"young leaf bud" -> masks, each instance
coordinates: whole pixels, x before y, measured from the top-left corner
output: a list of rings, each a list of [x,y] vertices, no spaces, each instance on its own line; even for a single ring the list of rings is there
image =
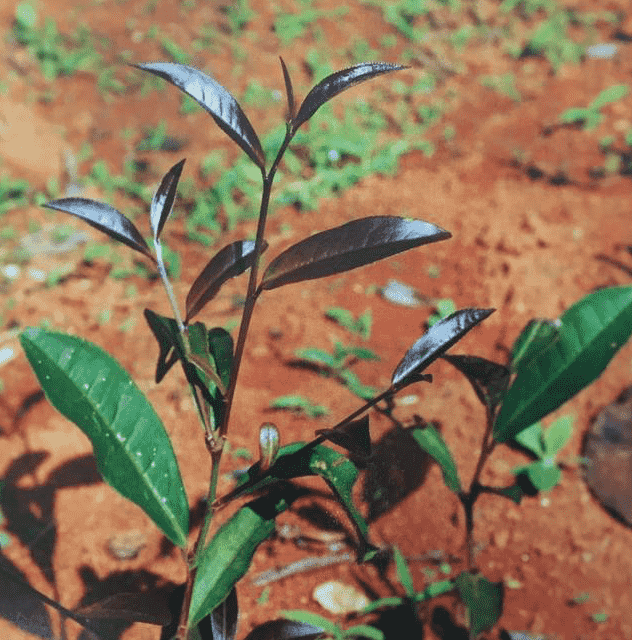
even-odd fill
[[[260,471],[267,471],[274,462],[277,456],[280,446],[280,435],[276,426],[273,423],[267,422],[261,425],[259,436],[260,460]]]

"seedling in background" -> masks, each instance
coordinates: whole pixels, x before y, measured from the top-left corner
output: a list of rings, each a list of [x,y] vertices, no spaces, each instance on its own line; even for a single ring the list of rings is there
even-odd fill
[[[365,341],[370,338],[372,322],[372,314],[370,309],[368,309],[356,319],[350,311],[346,309],[338,307],[331,307],[324,312],[326,317],[334,321],[341,326],[351,332],[359,334]]]
[[[560,123],[567,124],[580,123],[585,131],[589,131],[595,129],[604,119],[601,109],[608,104],[618,101],[627,96],[630,88],[626,85],[615,85],[604,90],[586,107],[582,108],[576,107],[570,108],[563,112],[559,117]]]
[[[89,33],[79,31],[73,38],[77,46],[68,49],[63,43],[64,38],[58,31],[55,21],[50,17],[46,17],[43,27],[39,28],[37,14],[33,6],[28,3],[21,3],[16,7],[13,34],[18,44],[28,47],[30,53],[39,62],[42,74],[46,80],[53,81],[58,75],[69,75],[78,70],[84,70],[92,68],[100,59],[89,40]]]
[[[557,485],[561,478],[561,471],[556,460],[558,452],[566,445],[572,434],[573,417],[565,416],[556,420],[544,433],[541,423],[537,422],[521,432],[515,438],[516,442],[533,453],[539,459],[529,464],[515,468],[511,471],[516,476],[525,475],[533,486],[536,491],[549,491]]]
[[[362,347],[346,346],[337,341],[334,346],[334,350],[331,354],[321,349],[315,348],[296,349],[295,354],[299,361],[316,367],[326,374],[336,378],[344,384],[351,391],[360,398],[366,400],[370,399],[376,394],[376,390],[368,386],[362,384],[358,378],[349,368],[356,360],[380,360],[379,356],[370,350]]]
[[[311,418],[318,418],[326,415],[329,413],[327,408],[321,405],[314,404],[310,400],[299,395],[286,395],[274,399],[270,404],[270,408],[275,409],[289,410],[302,413]]]
[[[344,509],[354,530],[357,560],[372,561],[381,551],[371,543],[368,523],[353,503],[353,489],[359,473],[357,463],[371,456],[369,410],[381,402],[392,403],[395,396],[410,385],[433,380],[424,370],[441,356],[466,376],[485,409],[486,425],[475,471],[469,485],[464,488],[448,445],[433,425],[412,429],[412,444],[432,456],[440,466],[447,489],[455,493],[464,510],[466,567],[456,578],[431,584],[413,596],[416,603],[455,590],[467,607],[471,637],[495,625],[502,611],[503,587],[480,574],[474,556],[474,504],[486,492],[519,502],[523,495],[519,486],[489,487],[479,482],[494,447],[507,442],[563,404],[598,377],[632,333],[632,286],[602,288],[582,298],[556,320],[530,323],[516,341],[508,367],[474,356],[445,353],[495,310],[467,307],[439,320],[408,349],[393,372],[388,387],[330,428],[318,429],[313,440],[280,446],[280,433],[268,422],[259,427],[260,459],[243,474],[233,491],[217,496],[221,459],[229,434],[233,400],[250,325],[259,297],[283,286],[336,275],[421,246],[450,238],[449,232],[429,222],[408,217],[370,216],[310,235],[272,258],[259,275],[259,262],[266,248],[265,229],[275,173],[297,131],[329,100],[356,84],[403,68],[389,63],[363,63],[325,77],[297,104],[287,66],[281,61],[287,99],[286,130],[271,165],[255,131],[234,97],[214,79],[197,69],[172,62],[134,65],[169,82],[198,102],[259,170],[262,188],[256,240],[236,240],[214,254],[190,288],[181,314],[167,270],[160,237],[172,211],[185,160],[176,163],[163,178],[150,204],[151,247],[130,219],[107,204],[82,198],[64,198],[47,203],[48,208],[72,214],[142,255],[159,271],[174,317],[165,317],[146,308],[144,315],[159,346],[155,380],[158,384],[178,362],[188,382],[212,466],[198,535],[189,546],[189,504],[170,438],[158,415],[124,369],[101,348],[78,337],[53,331],[48,326],[24,328],[19,342],[50,402],[90,438],[101,475],[108,484],[140,507],[174,545],[180,548],[186,565],[186,580],[171,596],[172,609],[156,601],[141,603],[136,594],[120,594],[71,612],[41,594],[37,597],[93,631],[93,618],[123,619],[162,625],[164,640],[195,638],[233,640],[239,611],[235,584],[246,574],[258,545],[275,531],[275,516],[289,508],[303,490],[286,481],[305,476],[321,476]],[[236,344],[227,330],[192,321],[217,294],[226,281],[249,270],[247,290]],[[298,638],[325,629],[323,620],[308,630],[302,622],[260,628],[260,638]],[[366,351],[339,346],[333,354],[311,354],[339,372],[347,357],[373,357]],[[255,492],[259,495],[235,510],[206,542],[212,520],[227,504]],[[350,636],[355,630],[339,631],[326,622],[327,633]],[[17,579],[0,566],[7,581]]]

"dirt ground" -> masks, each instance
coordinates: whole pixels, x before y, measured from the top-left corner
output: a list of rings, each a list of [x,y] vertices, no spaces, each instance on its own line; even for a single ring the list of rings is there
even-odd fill
[[[278,425],[284,443],[311,438],[314,430],[333,424],[358,407],[358,399],[336,381],[290,365],[295,349],[352,340],[347,332],[323,317],[335,305],[359,314],[371,308],[374,326],[366,344],[382,361],[353,367],[363,383],[382,389],[407,348],[423,333],[431,307],[406,308],[385,300],[378,292],[393,278],[432,298],[452,298],[457,306],[498,309],[452,350],[505,363],[513,341],[530,318],[554,318],[594,288],[630,283],[630,176],[615,171],[599,178],[594,169],[604,163],[598,140],[632,129],[631,96],[603,108],[604,119],[595,131],[551,127],[564,109],[588,104],[602,89],[630,81],[632,22],[626,2],[572,3],[579,10],[622,12],[620,24],[595,23],[592,43],[617,41],[617,56],[561,65],[555,74],[544,57],[511,58],[493,37],[472,39],[460,51],[450,50],[445,64],[457,70],[445,74],[436,90],[447,106],[441,125],[427,131],[437,149],[431,158],[416,150],[402,156],[396,176],[369,175],[337,197],[320,200],[317,213],[282,207],[268,220],[269,257],[309,234],[366,215],[408,215],[438,224],[452,233],[452,238],[343,275],[269,291],[258,304],[237,390],[230,444],[256,453],[258,425],[269,419]],[[210,465],[184,380],[175,370],[158,387],[153,380],[158,349],[141,316],[144,308],[170,314],[160,282],[135,275],[123,280],[107,277],[111,266],[104,258],[85,263],[80,246],[67,254],[35,254],[17,278],[3,284],[2,346],[15,349],[15,356],[0,369],[0,474],[7,543],[2,562],[18,570],[29,583],[70,609],[111,593],[174,586],[185,580],[181,558],[140,510],[99,480],[88,439],[37,395],[38,384],[11,332],[49,319],[54,327],[95,341],[118,359],[156,407],[173,439],[197,528]],[[499,639],[501,630],[523,630],[565,640],[632,638],[632,531],[603,510],[585,485],[577,462],[583,436],[596,413],[632,383],[632,345],[625,346],[598,381],[544,421],[568,414],[575,416],[573,436],[560,457],[567,460],[559,487],[517,505],[493,496],[482,496],[475,511],[478,567],[489,580],[505,581],[505,607],[498,626],[483,637]],[[115,175],[133,147],[118,132],[167,119],[170,131],[190,141],[179,153],[151,153],[152,189],[169,166],[186,156],[185,177],[213,147],[239,154],[204,112],[180,117],[176,89],[141,96],[137,87],[107,100],[96,90],[94,74],[81,71],[47,85],[26,51],[7,36],[2,40],[1,77],[13,78],[0,98],[0,155],[5,176],[27,179],[40,190],[51,177],[68,184],[64,153],[89,142]],[[381,48],[380,37],[396,33],[377,8],[351,1],[346,16],[317,19],[318,38],[311,31],[284,47],[272,29],[273,4],[252,0],[254,16],[238,36],[226,35],[209,50],[197,52],[196,62],[238,96],[253,77],[267,87],[282,89],[278,55],[284,56],[302,96],[312,82],[303,63],[307,50],[316,46],[334,69],[350,65],[345,46],[362,37],[388,62],[398,62],[407,43],[398,35],[395,47]],[[357,587],[372,598],[402,593],[392,569],[385,581],[371,568],[346,562],[258,586],[252,581],[260,572],[329,552],[321,542],[302,548],[280,534],[259,547],[249,574],[238,585],[241,640],[257,625],[288,609],[304,609],[332,617],[310,596],[317,585],[334,578]],[[38,13],[54,16],[60,32],[72,32],[76,18],[110,40],[112,53],[128,49],[134,62],[168,59],[152,39],[133,37],[156,24],[185,50],[201,23],[225,24],[221,5],[201,2],[186,10],[176,3],[156,3],[152,13],[143,2],[76,2],[41,0]],[[458,499],[444,487],[439,468],[431,465],[421,485],[370,524],[375,544],[397,546],[407,558],[442,550],[453,576],[464,568],[464,519]],[[443,361],[431,366],[434,382],[413,387],[395,415],[407,427],[417,415],[439,424],[465,482],[472,476],[483,433],[484,411],[466,380]],[[1,582],[0,638],[60,637],[58,614],[44,613],[10,583]],[[174,285],[178,301],[217,248],[255,233],[252,220],[225,231],[214,249],[187,239],[184,211],[166,226],[164,239],[181,257],[181,280]],[[426,638],[462,637],[445,623],[463,625],[464,613],[454,596],[443,596],[420,610]],[[99,241],[98,231],[32,204],[5,212],[1,224],[25,236],[37,225],[68,223]],[[332,513],[347,532],[351,527],[322,484],[312,483],[318,494],[279,518],[279,524],[296,524],[304,537],[323,537],[307,517],[316,504]],[[239,319],[236,297],[246,291],[244,276],[231,281],[200,317],[209,327]],[[511,484],[511,469],[526,462],[526,456],[501,445],[495,452],[482,478],[486,484]],[[327,408],[328,416],[316,419],[268,409],[273,398],[298,393]],[[137,531],[145,543],[135,559],[116,559],[110,550],[114,535]],[[500,2],[465,3],[459,19],[496,25]],[[514,100],[480,84],[481,77],[513,73],[522,99]],[[281,106],[247,111],[257,131],[266,131],[282,117]],[[109,631],[124,640],[159,638],[159,627],[139,624]],[[435,45],[424,45],[400,79],[411,84],[420,76]],[[50,271],[70,264],[66,277],[49,287],[29,275],[29,268]],[[385,415],[371,414],[371,433],[375,443],[393,427]],[[416,590],[428,584],[430,562],[410,562]],[[0,5],[0,26],[9,35],[15,13],[13,2]],[[228,473],[247,463],[227,455],[221,492],[232,486]],[[357,88],[336,99],[342,107],[370,90]],[[437,12],[441,30],[461,27]],[[78,637],[79,625],[67,622],[66,637]],[[86,186],[86,197],[105,198],[96,187]],[[302,11],[289,1],[277,3],[286,12]],[[338,3],[322,0],[317,9],[333,10]],[[392,78],[375,80],[375,88],[389,88]],[[148,219],[140,216],[134,222],[148,234]]]

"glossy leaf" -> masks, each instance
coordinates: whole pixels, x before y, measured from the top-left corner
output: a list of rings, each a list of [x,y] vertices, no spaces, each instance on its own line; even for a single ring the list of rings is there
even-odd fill
[[[180,178],[185,161],[185,158],[171,168],[168,173],[164,176],[152,200],[150,211],[150,220],[154,236],[154,240],[158,240],[168,217],[170,216],[175,199],[178,182]]]
[[[442,355],[472,329],[483,320],[493,313],[494,309],[480,309],[471,308],[458,311],[434,324],[407,352],[394,371],[392,378],[392,386],[406,384],[414,380],[416,375]]]
[[[446,486],[455,493],[459,494],[462,490],[457,468],[453,457],[441,435],[432,425],[426,427],[413,429],[412,434],[419,446],[431,456],[440,466]]]
[[[493,627],[502,615],[504,591],[502,582],[495,583],[491,582],[481,575],[475,575],[464,571],[454,579],[461,598],[468,608],[471,634],[475,637],[480,633]]]
[[[556,343],[560,336],[559,332],[561,325],[560,320],[533,319],[526,325],[518,338],[515,342],[512,348],[511,364],[512,370],[516,371],[521,365],[529,363],[533,358],[546,349],[550,348]]]
[[[287,99],[288,107],[288,111],[287,118],[289,122],[293,121],[296,115],[296,108],[294,96],[293,88],[290,76],[287,68],[283,60],[280,56],[280,61],[282,68],[283,73]]]
[[[553,345],[531,358],[529,362],[518,367],[516,378],[504,398],[500,412],[494,426],[494,438],[499,442],[505,442],[515,437],[517,433],[528,427],[559,407],[599,376],[617,352],[627,341],[632,333],[632,286],[622,286],[602,289],[589,294],[568,309],[560,318],[559,337]]]
[[[20,336],[22,347],[47,397],[53,406],[82,430],[91,441],[99,470],[105,481],[124,496],[141,507],[171,541],[179,547],[184,547],[187,541],[189,518],[188,504],[176,458],[168,435],[154,409],[118,362],[99,347],[77,337],[28,327]]]
[[[358,471],[354,463],[340,453],[324,445],[307,446],[302,442],[295,442],[280,449],[275,462],[264,477],[260,479],[261,470],[258,462],[240,477],[240,486],[219,501],[215,506],[222,505],[243,494],[259,490],[278,481],[314,475],[319,475],[324,479],[337,496],[341,504],[351,519],[365,549],[372,546],[368,539],[368,525],[353,503],[352,490],[358,476]]]
[[[269,264],[264,274],[260,287],[268,290],[284,285],[341,273],[397,254],[412,248],[451,237],[450,233],[439,227],[425,221],[389,216],[374,216],[351,221],[341,226],[315,234],[286,249]]]
[[[156,263],[156,261],[143,237],[133,223],[120,212],[107,204],[84,198],[71,197],[58,199],[48,202],[44,206],[51,209],[65,212],[80,218],[95,228],[105,233],[114,239],[123,243],[146,256]]]
[[[316,640],[322,636],[324,629],[321,627],[301,622],[289,620],[272,620],[255,627],[244,640]]]
[[[217,607],[213,611],[210,616],[213,640],[233,640],[236,634],[238,619],[238,605],[236,588],[233,587],[226,599]]]
[[[170,82],[199,103],[213,118],[219,127],[235,142],[241,147],[255,164],[263,170],[265,165],[265,158],[259,139],[247,117],[234,97],[220,84],[215,80],[201,71],[193,67],[175,63],[160,62],[154,63],[134,64],[136,68],[150,72]]]
[[[211,300],[212,300],[226,281],[239,275],[252,266],[254,255],[255,241],[236,241],[221,249],[208,263],[196,279],[190,289],[186,299],[186,325]],[[262,253],[267,247],[267,243],[263,242]]]
[[[167,602],[159,594],[136,592],[129,593],[121,592],[106,597],[90,604],[76,608],[74,612],[91,619],[120,620],[131,622],[141,622],[149,624],[164,626],[170,624],[171,616]]]
[[[380,62],[362,63],[335,73],[328,76],[312,88],[301,105],[292,125],[294,130],[298,129],[302,124],[311,118],[318,109],[324,104],[343,91],[355,85],[383,74],[404,69],[404,66]]]
[[[446,354],[441,357],[453,365],[467,377],[481,403],[492,411],[499,405],[510,381],[510,370],[504,366],[477,356],[457,355]]]
[[[278,493],[254,500],[241,508],[225,523],[220,528],[203,551],[198,566],[189,611],[189,625],[195,625],[224,601],[238,580],[246,574],[257,546],[271,535],[275,529],[275,517],[289,506],[288,501]]]

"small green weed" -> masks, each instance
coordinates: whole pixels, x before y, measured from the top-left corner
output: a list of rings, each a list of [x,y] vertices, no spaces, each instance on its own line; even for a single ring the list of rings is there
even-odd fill
[[[318,348],[296,349],[295,354],[299,361],[314,366],[327,375],[334,377],[344,384],[349,390],[360,398],[367,400],[375,396],[376,390],[361,383],[358,377],[348,368],[358,360],[380,360],[379,356],[370,350],[362,347],[346,346],[339,342],[335,342],[333,354]]]
[[[335,623],[320,615],[305,611],[299,610],[292,610],[280,612],[283,617],[289,620],[294,621],[315,629],[319,629],[335,640],[346,640],[350,638],[367,638],[370,640],[384,640],[384,633],[380,630],[368,625],[355,625],[345,630]]]
[[[351,332],[360,335],[365,341],[370,338],[372,323],[372,314],[370,309],[368,309],[356,319],[350,311],[346,309],[338,307],[333,307],[326,310],[325,316]]]
[[[576,123],[581,124],[585,131],[589,131],[595,129],[604,119],[601,109],[608,104],[619,101],[628,95],[629,91],[628,85],[615,85],[604,90],[586,107],[577,107],[569,108],[559,115],[559,122],[566,124]]]
[[[19,45],[26,46],[33,57],[38,61],[42,74],[46,80],[51,81],[61,75],[70,75],[78,70],[86,70],[95,68],[101,57],[96,51],[91,41],[90,33],[84,28],[78,28],[73,38],[67,38],[58,32],[56,23],[52,18],[47,16],[42,27],[38,28],[38,19],[36,10],[31,3],[19,3],[16,8],[12,33]]]
[[[447,317],[456,311],[456,306],[453,300],[449,298],[443,299],[436,300],[434,304],[435,308],[435,312],[428,318],[428,326],[431,327],[441,320]]]
[[[270,408],[275,409],[289,410],[302,413],[311,418],[317,418],[327,415],[329,412],[327,408],[321,405],[314,404],[310,400],[299,395],[286,395],[274,399],[270,404]]]
[[[525,475],[537,491],[549,491],[557,485],[561,478],[561,471],[556,460],[558,452],[566,445],[572,434],[573,417],[565,416],[556,420],[544,433],[540,421],[516,435],[515,441],[535,455],[539,459],[527,465],[514,468],[511,472],[516,476]]]

